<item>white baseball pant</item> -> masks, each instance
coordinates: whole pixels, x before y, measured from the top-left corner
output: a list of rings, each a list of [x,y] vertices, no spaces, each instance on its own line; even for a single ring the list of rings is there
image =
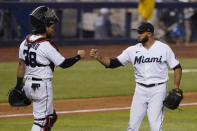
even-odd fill
[[[147,114],[149,123],[150,125],[150,130],[153,131],[162,131],[162,129],[161,129],[164,116],[164,110],[163,101],[165,98],[167,94],[167,82],[165,83],[151,87],[145,87],[137,83],[136,82],[136,87],[132,102],[131,108],[130,111],[130,119],[127,131],[138,131],[138,130],[145,115],[146,114]]]
[[[33,103],[33,107],[34,123],[37,123],[41,125],[44,125],[46,121],[47,120],[42,118],[46,118],[46,116],[54,113],[53,100],[53,89],[52,84],[50,79],[40,80],[42,81],[35,81],[31,79],[33,78],[25,78],[27,79],[25,83],[24,89],[27,96],[27,97],[31,99]],[[43,130],[40,126],[33,124],[31,131],[41,131]],[[36,120],[34,119],[38,119],[38,120]],[[43,119],[41,120],[39,120],[39,119]]]

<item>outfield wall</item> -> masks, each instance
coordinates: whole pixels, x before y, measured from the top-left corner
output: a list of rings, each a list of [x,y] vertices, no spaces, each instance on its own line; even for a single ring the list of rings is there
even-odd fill
[[[0,9],[9,9],[13,10],[14,9],[18,9],[27,10],[27,12],[31,11],[34,8],[41,5],[46,5],[52,8],[56,9],[60,9],[57,12],[59,18],[61,23],[62,13],[61,9],[71,9],[75,9],[78,11],[77,18],[77,22],[81,22],[81,12],[87,11],[91,11],[91,10],[100,8],[105,7],[119,9],[126,9],[137,8],[138,2],[62,2],[43,3],[41,2],[37,3],[25,2],[0,2]],[[135,43],[136,39],[134,39],[130,38],[131,34],[130,29],[132,18],[131,14],[129,15],[126,11],[125,18],[125,37],[121,39],[116,39],[100,40],[88,39],[84,39],[79,35],[78,34],[78,38],[70,39],[66,39],[62,37],[61,38],[61,33],[62,25],[58,24],[56,35],[56,37],[54,40],[57,44],[58,46],[67,45],[89,45],[94,44],[98,45],[115,44],[128,44]],[[181,1],[180,3],[174,2],[167,2],[163,3],[156,3],[156,8],[159,9],[165,8],[172,9],[176,8],[180,10],[191,7],[193,8],[197,8],[197,2],[182,3]],[[1,40],[0,42],[0,46],[15,46],[19,45],[22,40],[23,39],[15,40],[11,40]],[[79,27],[78,32],[81,32]]]
[[[91,58],[89,55],[89,53],[90,49],[95,48],[99,49],[103,56],[115,57],[120,54],[123,50],[132,45],[133,44],[127,45],[129,44],[124,44],[122,45],[89,45],[67,46],[63,46],[59,47],[59,49],[62,55],[66,57],[71,57],[77,54],[77,50],[82,49],[84,49],[86,52],[86,56],[85,60],[91,60]],[[170,45],[178,58],[197,58],[197,42],[196,44],[178,45]],[[0,50],[0,62],[18,61],[18,47],[8,47],[10,48],[5,47],[1,47]]]

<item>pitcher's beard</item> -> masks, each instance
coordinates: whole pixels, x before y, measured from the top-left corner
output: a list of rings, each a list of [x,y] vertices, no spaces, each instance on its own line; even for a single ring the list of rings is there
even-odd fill
[[[145,36],[142,40],[138,40],[138,42],[143,44],[144,46],[145,44],[149,39],[147,35],[146,38]]]

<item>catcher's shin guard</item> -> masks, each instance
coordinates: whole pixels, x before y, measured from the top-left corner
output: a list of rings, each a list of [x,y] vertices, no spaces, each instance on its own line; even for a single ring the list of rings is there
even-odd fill
[[[46,116],[45,118],[37,119],[33,119],[35,120],[34,125],[40,126],[43,130],[44,131],[50,131],[53,126],[55,123],[57,119],[58,118],[56,113],[54,109],[54,113]],[[43,126],[41,123],[43,123],[44,122]]]

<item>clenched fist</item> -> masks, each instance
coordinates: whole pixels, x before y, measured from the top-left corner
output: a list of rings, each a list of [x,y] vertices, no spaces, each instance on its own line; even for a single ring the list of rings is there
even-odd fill
[[[96,59],[98,58],[99,54],[98,49],[91,49],[90,52],[90,56]]]
[[[85,50],[78,50],[77,54],[80,55],[80,56],[82,60],[85,56]]]

